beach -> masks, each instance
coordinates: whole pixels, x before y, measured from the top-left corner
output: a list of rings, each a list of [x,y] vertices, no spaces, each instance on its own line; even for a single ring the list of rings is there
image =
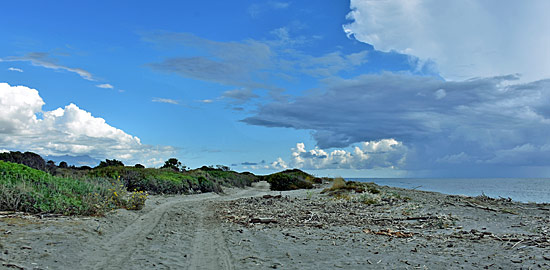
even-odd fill
[[[271,191],[264,184],[243,189],[233,188],[224,189],[224,194],[209,193],[172,196],[151,196],[142,211],[115,210],[104,217],[44,216],[5,212],[0,214],[0,261],[2,269],[550,269],[550,204],[523,203],[485,197],[469,197],[398,188],[380,187],[382,193],[393,196],[371,204],[330,197],[320,193],[322,188],[281,192]]]

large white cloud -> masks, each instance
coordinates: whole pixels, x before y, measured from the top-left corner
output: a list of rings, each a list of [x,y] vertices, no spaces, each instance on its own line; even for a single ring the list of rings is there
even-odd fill
[[[37,90],[22,86],[11,86],[6,83],[0,83],[0,148],[14,149],[33,151],[43,155],[88,155],[96,159],[115,158],[129,163],[138,162],[153,166],[157,165],[174,152],[173,147],[159,146],[154,146],[142,144],[139,138],[128,134],[123,131],[107,124],[104,119],[92,116],[90,112],[81,109],[73,103],[61,108],[50,111],[43,111],[42,107],[45,103],[39,95]]]
[[[343,26],[346,33],[360,41],[371,44],[378,50],[387,51],[394,50],[413,55],[425,60],[432,59],[437,63],[443,77],[454,80],[520,73],[526,82],[550,77],[550,54],[547,50],[550,46],[550,21],[547,14],[550,9],[550,1],[542,0],[519,1],[509,0],[487,0],[483,1],[471,0],[451,1],[427,0],[351,0],[351,12],[347,15],[352,22]]]
[[[44,103],[36,90],[21,86],[16,86],[12,87],[5,83],[0,83],[0,133],[4,134],[15,133],[21,133],[30,132],[30,128],[38,122],[36,115],[41,109]]]

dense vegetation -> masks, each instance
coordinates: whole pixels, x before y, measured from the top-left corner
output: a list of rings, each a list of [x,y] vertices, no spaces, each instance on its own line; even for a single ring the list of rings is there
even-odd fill
[[[322,179],[315,177],[300,170],[296,169],[288,170],[282,172],[276,173],[269,175],[260,177],[261,179],[266,181],[271,184],[271,189],[281,191],[287,190],[304,189],[309,189],[313,188],[313,183],[321,183]]]
[[[226,166],[219,165],[189,170],[176,159],[172,157],[159,169],[145,167],[139,164],[127,166],[115,159],[103,161],[95,168],[69,166],[63,161],[57,167],[53,161],[45,162],[39,155],[29,152],[0,153],[0,210],[21,211],[32,213],[50,213],[92,215],[99,215],[115,208],[139,209],[143,207],[148,194],[186,194],[202,192],[222,192],[222,187],[248,187],[254,182],[264,180],[270,183],[272,190],[289,190],[303,188],[312,188],[313,184],[323,181],[297,169],[277,173],[265,176],[257,176],[248,172],[240,173],[232,171]]]
[[[36,153],[28,152],[20,153],[22,152],[15,152],[6,152],[0,153],[0,161],[5,161],[15,163],[22,164],[35,169],[39,170],[46,171],[46,163],[42,157]]]
[[[0,210],[10,210],[34,213],[90,214],[97,214],[103,210],[98,204],[103,201],[107,201],[108,197],[109,185],[105,182],[89,180],[90,181],[79,181],[68,178],[56,177],[42,171],[34,169],[24,165],[8,162],[0,161]]]

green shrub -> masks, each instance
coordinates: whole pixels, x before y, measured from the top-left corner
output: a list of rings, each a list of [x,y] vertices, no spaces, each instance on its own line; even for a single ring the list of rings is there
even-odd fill
[[[152,194],[183,194],[192,193],[197,191],[206,192],[222,192],[221,186],[232,186],[241,187],[250,186],[252,182],[257,181],[256,175],[236,173],[236,172],[210,168],[206,171],[199,169],[179,172],[169,168],[160,169],[150,168],[122,167],[112,167],[96,168],[88,172],[89,176],[111,179],[120,177],[121,181],[127,190],[146,191]]]
[[[120,177],[121,182],[127,190],[147,191],[153,194],[180,194],[187,193],[194,187],[200,189],[197,179],[188,175],[168,169],[141,168],[131,167],[122,167],[112,167],[96,168],[89,172],[89,176],[111,179],[116,179]]]
[[[0,161],[0,210],[22,211],[32,213],[57,213],[69,215],[74,214],[93,215],[102,213],[109,210],[97,205],[101,202],[105,200],[108,193],[108,183],[103,181],[85,180],[79,180],[52,176],[45,172],[33,169],[24,165]]]
[[[313,181],[314,177],[300,170],[295,169],[293,170],[289,170],[261,177],[263,181],[264,180],[271,184],[271,189],[279,191],[301,189],[309,189],[313,188]]]

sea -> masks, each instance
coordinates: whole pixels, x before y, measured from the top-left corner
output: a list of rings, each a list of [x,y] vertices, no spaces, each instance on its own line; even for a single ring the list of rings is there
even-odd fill
[[[382,186],[387,186],[438,192],[446,194],[457,195],[476,196],[484,194],[493,198],[510,198],[515,201],[523,202],[550,203],[550,178],[482,178],[478,179],[468,178],[347,178],[346,180],[366,182],[373,182]]]

